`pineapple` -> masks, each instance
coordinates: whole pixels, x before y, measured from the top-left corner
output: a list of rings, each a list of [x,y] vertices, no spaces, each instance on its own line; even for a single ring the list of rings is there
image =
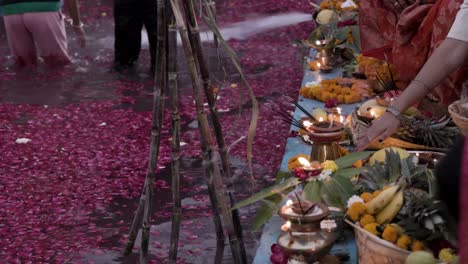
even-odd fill
[[[416,117],[404,116],[401,120],[401,125],[399,130],[391,136],[393,137],[413,143],[426,146],[441,148],[448,148],[453,145],[454,141],[460,134],[459,128],[455,127],[448,116],[435,121],[432,121],[424,117]]]
[[[444,211],[444,208],[441,202],[436,200],[423,190],[413,188],[405,191],[405,202],[397,217],[397,223],[406,231],[404,232],[413,238],[423,241],[426,241],[436,239],[440,239],[453,240],[453,234],[449,229],[447,223],[444,219],[448,219]]]
[[[389,149],[384,163],[377,163],[372,166],[368,166],[358,179],[357,188],[363,191],[373,192],[382,189],[384,186],[393,184],[399,181],[406,181],[408,188],[419,188],[426,191],[432,195],[435,193],[435,178],[431,170],[426,167],[415,164],[412,156],[405,159],[401,159],[399,154]]]

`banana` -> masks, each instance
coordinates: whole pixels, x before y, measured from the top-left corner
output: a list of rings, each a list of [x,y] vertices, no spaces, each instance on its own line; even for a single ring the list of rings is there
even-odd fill
[[[366,209],[368,213],[373,215],[377,213],[387,206],[393,199],[393,198],[399,190],[401,186],[400,185],[396,185],[382,191],[379,195],[367,203],[364,205],[366,205]]]
[[[381,225],[382,224],[390,223],[395,217],[403,206],[404,198],[403,190],[401,188],[396,194],[393,199],[384,209],[377,213],[376,218],[377,223]]]

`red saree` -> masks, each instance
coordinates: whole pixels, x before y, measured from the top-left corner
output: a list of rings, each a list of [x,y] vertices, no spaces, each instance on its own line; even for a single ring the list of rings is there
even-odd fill
[[[419,0],[404,10],[399,16],[390,11],[378,0],[360,1],[360,19],[359,23],[363,55],[384,59],[385,55],[394,63],[397,69],[399,80],[408,83],[415,77],[433,51],[446,37],[463,0],[426,0],[424,4]],[[459,98],[462,83],[468,79],[468,67],[464,66],[455,72],[434,90],[434,95],[444,103],[448,104]]]

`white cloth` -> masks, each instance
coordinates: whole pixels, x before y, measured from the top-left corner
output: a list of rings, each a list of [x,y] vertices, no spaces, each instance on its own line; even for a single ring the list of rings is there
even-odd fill
[[[464,0],[464,2],[461,6],[459,11],[458,12],[455,20],[452,26],[448,35],[449,38],[455,39],[463,41],[468,42],[468,0]]]

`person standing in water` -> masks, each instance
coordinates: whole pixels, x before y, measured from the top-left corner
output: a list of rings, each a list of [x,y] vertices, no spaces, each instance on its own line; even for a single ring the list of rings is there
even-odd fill
[[[9,47],[17,66],[24,66],[37,65],[39,55],[43,59],[46,64],[50,66],[63,65],[72,62],[68,52],[67,36],[65,29],[64,16],[60,13],[61,5],[61,0],[55,0],[32,1],[22,0],[0,0],[0,9],[4,16],[4,20]],[[72,25],[75,32],[78,35],[81,47],[85,47],[85,34],[81,20],[77,0],[64,0],[73,22]]]

